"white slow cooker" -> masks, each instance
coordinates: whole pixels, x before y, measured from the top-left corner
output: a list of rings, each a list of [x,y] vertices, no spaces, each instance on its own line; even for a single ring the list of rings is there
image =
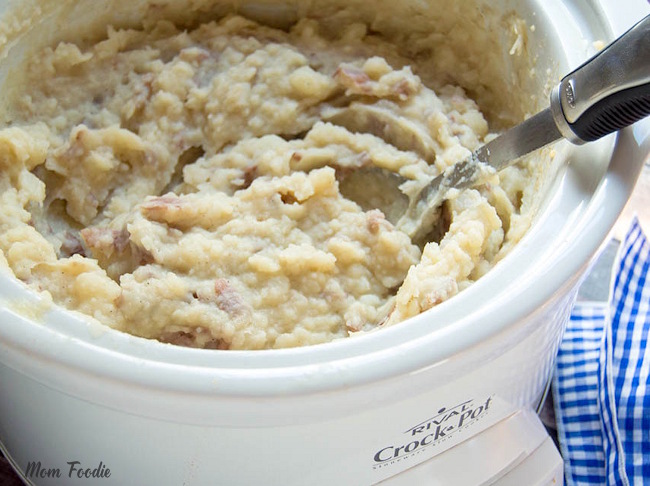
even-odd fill
[[[388,484],[561,484],[561,461],[535,414],[545,392],[561,337],[581,280],[623,208],[650,150],[650,124],[647,120],[595,144],[574,149],[562,142],[557,153],[566,151],[571,162],[560,174],[531,230],[511,254],[474,285],[447,302],[400,325],[357,338],[307,348],[258,352],[197,350],[171,346],[126,335],[89,322],[61,309],[43,310],[38,297],[15,279],[0,274],[0,438],[3,451],[26,481],[36,484],[167,485],[368,485],[384,481]],[[524,2],[502,0],[494,8],[515,11],[531,25],[530,42],[536,45],[542,66],[565,74],[595,52],[594,41],[610,41],[650,11],[645,0],[531,0]],[[34,2],[0,1],[0,17],[4,23],[0,83],[11,75],[10,67],[21,51],[20,38],[41,24],[11,20],[15,7]],[[97,12],[110,10],[111,0],[79,1],[75,19],[57,16],[57,2],[43,1],[42,18],[56,33],[56,23],[83,22]],[[115,21],[128,18],[129,12],[114,12]]]

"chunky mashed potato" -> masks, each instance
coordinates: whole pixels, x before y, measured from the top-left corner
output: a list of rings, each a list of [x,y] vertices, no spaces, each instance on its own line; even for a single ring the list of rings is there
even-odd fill
[[[447,300],[487,272],[526,231],[529,170],[526,165],[510,168],[483,186],[456,194],[444,205],[443,225],[435,241],[418,247],[378,209],[365,210],[340,193],[339,178],[362,167],[376,166],[399,174],[409,181],[401,187],[407,194],[450,165],[461,160],[492,136],[485,118],[463,89],[440,82],[435,91],[420,78],[418,63],[362,24],[351,23],[333,39],[321,31],[316,20],[303,19],[288,31],[269,28],[235,15],[185,31],[163,21],[141,30],[109,30],[104,40],[95,44],[60,43],[29,63],[25,85],[15,98],[13,121],[0,132],[0,265],[33,288],[50,295],[54,302],[130,334],[188,346],[223,349],[258,349],[300,346],[325,342],[395,324]],[[358,114],[373,113],[360,127]]]

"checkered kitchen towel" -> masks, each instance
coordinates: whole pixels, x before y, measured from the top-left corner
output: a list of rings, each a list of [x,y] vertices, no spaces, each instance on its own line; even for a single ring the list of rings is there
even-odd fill
[[[650,485],[650,344],[647,339],[650,332],[650,283],[649,278],[650,246],[636,218],[622,243],[614,269],[614,278],[609,303],[576,303],[560,349],[553,384],[556,416],[560,446],[565,462],[567,485]]]

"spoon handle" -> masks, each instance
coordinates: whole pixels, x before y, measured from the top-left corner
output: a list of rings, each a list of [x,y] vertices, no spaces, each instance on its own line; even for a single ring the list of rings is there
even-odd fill
[[[650,16],[647,16],[606,48],[565,77],[554,90],[551,96],[551,109],[558,128],[564,137],[576,144],[594,141],[630,125],[650,115]]]

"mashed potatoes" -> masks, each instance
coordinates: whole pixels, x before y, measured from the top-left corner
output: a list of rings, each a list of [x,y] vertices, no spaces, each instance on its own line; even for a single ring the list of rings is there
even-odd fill
[[[304,18],[288,31],[269,28],[237,15],[186,32],[163,20],[140,30],[109,30],[104,40],[94,45],[59,43],[28,64],[27,81],[14,101],[12,121],[0,133],[0,264],[34,289],[49,294],[56,303],[134,335],[187,346],[223,349],[258,349],[300,346],[325,342],[397,323],[424,311],[455,295],[489,270],[527,230],[530,169],[525,165],[509,168],[480,188],[462,191],[446,203],[441,235],[425,246],[417,246],[377,209],[366,210],[340,193],[338,180],[346,173],[374,165],[408,179],[402,188],[406,195],[483,144],[491,136],[485,118],[463,89],[440,82],[435,91],[418,76],[418,63],[362,24],[350,23],[334,39],[320,31],[318,22]],[[350,115],[366,110],[381,114],[361,129]]]

